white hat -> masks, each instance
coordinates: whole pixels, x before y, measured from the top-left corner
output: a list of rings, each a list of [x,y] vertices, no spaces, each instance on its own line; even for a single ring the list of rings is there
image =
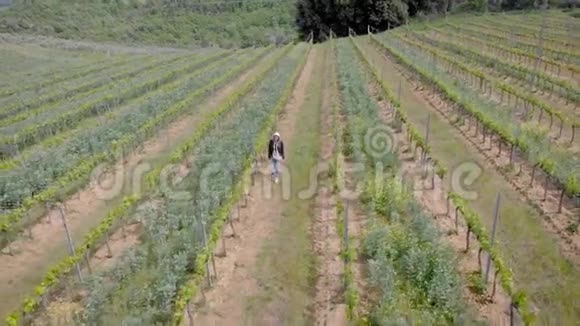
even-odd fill
[[[273,136],[281,137],[279,136],[281,135],[277,132],[274,132]]]

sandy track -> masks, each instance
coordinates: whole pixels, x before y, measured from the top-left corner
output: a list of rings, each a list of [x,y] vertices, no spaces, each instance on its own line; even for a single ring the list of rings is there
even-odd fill
[[[282,217],[281,212],[283,204],[279,187],[272,187],[273,193],[272,199],[264,195],[270,186],[270,168],[267,162],[262,161],[254,185],[250,187],[248,205],[240,209],[241,215],[234,225],[237,236],[233,237],[231,227],[226,227],[222,236],[225,237],[226,256],[216,258],[217,279],[212,288],[206,291],[205,299],[200,295],[195,301],[196,305],[193,315],[195,325],[205,325],[209,326],[218,325],[256,325],[249,321],[245,313],[248,298],[260,291],[260,286],[256,273],[256,262],[264,244],[270,240]],[[308,84],[313,74],[316,51],[312,50],[300,75],[290,100],[284,109],[276,128],[286,140],[292,139],[297,121],[298,112],[302,108]],[[263,323],[271,325],[276,324],[276,316],[263,315],[261,319]],[[189,325],[189,320],[186,315],[182,325]],[[221,247],[216,253],[217,257],[224,251]],[[293,147],[297,144],[287,144]]]

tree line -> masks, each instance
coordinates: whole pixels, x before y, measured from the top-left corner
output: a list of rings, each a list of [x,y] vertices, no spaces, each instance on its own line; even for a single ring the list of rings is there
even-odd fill
[[[330,29],[338,36],[347,36],[350,28],[357,34],[367,33],[367,26],[371,26],[380,31],[399,26],[406,23],[411,17],[422,16],[441,15],[450,11],[467,11],[474,12],[528,9],[535,9],[552,7],[577,7],[579,0],[297,0],[296,25],[302,37],[307,37],[312,31],[315,41],[322,41],[328,38]]]
[[[366,33],[368,24],[379,30],[383,30],[405,24],[409,18],[421,14],[443,13],[449,9],[451,0],[298,0],[296,22],[301,34],[306,35],[313,33],[315,40],[320,41],[326,39],[330,30],[339,36],[347,36],[350,28],[357,34]]]

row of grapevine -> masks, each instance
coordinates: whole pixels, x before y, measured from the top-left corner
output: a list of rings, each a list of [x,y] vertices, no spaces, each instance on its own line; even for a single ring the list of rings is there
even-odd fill
[[[471,67],[458,61],[454,58],[446,55],[437,49],[403,36],[393,32],[392,35],[405,43],[414,47],[423,52],[431,55],[433,59],[441,61],[449,66],[448,73],[455,74],[459,79],[463,76],[467,76],[466,80],[479,90],[492,95],[492,89],[495,89],[498,94],[501,94],[501,101],[504,102],[504,94],[506,94],[508,105],[511,104],[511,96],[515,97],[514,102],[516,109],[519,101],[533,115],[537,109],[546,113],[550,119],[550,129],[552,126],[554,117],[560,121],[560,136],[565,122],[570,128],[574,129],[580,122],[572,120],[561,112],[545,103],[531,94],[522,92],[508,84],[487,76],[483,71]],[[572,138],[570,144],[575,140]]]
[[[513,34],[531,37],[538,39],[541,35],[543,38],[543,42],[547,40],[565,48],[569,48],[571,52],[574,52],[580,54],[577,50],[580,48],[579,43],[580,39],[570,30],[569,31],[557,29],[551,29],[542,27],[542,22],[540,22],[540,26],[535,26],[533,25],[520,23],[515,20],[510,20],[506,22],[505,18],[498,16],[488,16],[483,19],[484,24],[490,23],[494,26],[501,28],[506,32],[512,32],[514,29],[518,31]]]
[[[551,17],[547,15],[542,17],[531,15],[527,15],[526,17],[522,16],[516,16],[517,18],[511,20],[520,24],[529,24],[530,26],[543,27],[548,30],[559,31],[565,31],[570,34],[574,31],[580,28],[580,24],[574,19],[570,19],[570,16],[562,18],[564,19],[559,19],[555,17]]]
[[[176,70],[180,67],[189,68],[193,64],[198,64],[203,62],[212,58],[219,58],[221,54],[226,57],[230,52],[223,53],[217,52],[213,55],[205,56],[198,56],[180,57],[161,63],[156,62],[150,65],[144,66],[134,70],[129,74],[118,79],[113,79],[99,87],[95,87],[85,91],[76,93],[69,96],[64,95],[59,100],[46,102],[41,105],[28,108],[12,114],[0,120],[0,130],[0,134],[12,134],[19,130],[43,120],[50,119],[57,115],[76,108],[86,102],[94,100],[98,97],[116,91],[120,88],[129,89],[131,85],[141,82],[144,78],[149,79],[153,79],[148,77],[156,74],[160,75],[171,70]]]
[[[347,42],[339,50],[340,79],[344,104],[343,110],[347,118],[351,136],[347,139],[351,144],[353,160],[358,163],[366,162],[365,166],[370,169],[358,177],[365,185],[360,199],[369,217],[366,235],[363,240],[362,253],[368,262],[370,286],[379,293],[378,302],[373,302],[369,317],[370,324],[383,324],[389,321],[405,319],[408,323],[449,324],[466,319],[465,306],[461,294],[459,277],[454,265],[451,251],[440,243],[436,230],[430,219],[422,210],[410,191],[405,189],[404,182],[397,177],[400,163],[395,152],[389,151],[380,156],[366,148],[362,148],[361,140],[367,131],[380,126],[379,108],[373,97],[368,93],[367,86],[369,81],[357,59],[357,51],[352,44]],[[379,166],[384,173],[378,172]]]
[[[514,289],[511,271],[506,266],[496,246],[492,247],[487,236],[487,232],[483,226],[481,219],[469,206],[463,198],[456,194],[450,194],[449,198],[461,213],[464,218],[469,230],[474,233],[480,242],[481,248],[490,254],[495,268],[500,276],[500,282],[507,294],[511,296],[513,303],[519,309],[527,325],[533,323],[533,315],[527,302],[526,295],[522,292],[516,292]],[[382,86],[383,92],[386,97],[392,104],[392,106],[396,113],[395,120],[401,111],[400,105],[395,99],[392,92],[381,78],[377,71],[366,57],[359,47],[359,53],[368,66],[372,71],[376,81]],[[414,129],[411,124],[405,118],[404,123],[409,126],[407,130]],[[376,192],[376,184],[371,184],[371,185]],[[437,173],[441,180],[445,176]],[[398,189],[400,187],[393,187],[391,191]],[[436,163],[437,159],[431,158]],[[412,145],[413,141],[411,138],[410,142]],[[393,196],[393,194],[388,195]]]
[[[418,72],[427,82],[433,85],[450,100],[458,105],[459,114],[471,117],[486,130],[490,131],[497,135],[500,142],[512,145],[510,158],[513,158],[514,152],[517,148],[528,161],[540,168],[555,181],[559,183],[563,196],[566,192],[571,198],[580,192],[578,180],[580,173],[578,169],[577,159],[570,152],[553,147],[548,139],[538,134],[538,129],[522,127],[512,122],[511,113],[492,103],[485,102],[469,88],[463,87],[454,83],[452,78],[439,71],[435,72],[423,67],[431,67],[431,64],[417,56],[417,52],[410,49],[404,52],[400,52],[392,46],[385,42],[381,42],[373,38],[377,44],[392,53],[402,62],[413,70]],[[389,43],[396,44],[400,41],[393,39]],[[399,44],[399,48],[405,48],[404,44]],[[413,58],[416,62],[411,62],[408,58]],[[403,59],[404,54],[409,56]],[[424,66],[419,66],[420,61]],[[483,132],[484,138],[487,133]]]
[[[176,302],[183,302],[187,290],[180,290],[204,271],[203,262],[211,258],[211,249],[220,237],[220,228],[229,212],[229,207],[240,193],[236,184],[249,163],[254,161],[252,155],[263,146],[254,143],[257,135],[271,134],[271,129],[263,130],[263,125],[273,118],[271,114],[283,93],[292,73],[299,63],[305,49],[304,45],[297,45],[256,83],[252,83],[248,93],[242,95],[237,101],[224,103],[235,110],[218,121],[187,154],[192,158],[189,162],[190,171],[177,186],[177,195],[173,191],[157,193],[152,199],[160,205],[139,215],[144,227],[142,236],[144,242],[133,248],[112,269],[94,277],[97,282],[88,284],[86,306],[86,321],[90,324],[107,323],[107,320],[138,320],[145,324],[152,324],[154,319],[168,325],[176,312],[184,313]],[[149,279],[147,289],[140,286],[142,277]],[[103,277],[114,281],[104,285],[97,281]],[[156,264],[147,264],[154,260]]]
[[[512,123],[511,114],[502,108],[484,101],[470,89],[457,84],[443,72],[430,70],[425,68],[432,65],[418,56],[416,51],[410,49],[404,50],[406,46],[393,37],[389,42],[382,42],[373,37],[374,42],[394,55],[400,61],[412,70],[417,72],[426,82],[434,86],[448,99],[457,104],[456,108],[461,116],[467,116],[471,117],[486,130],[490,131],[497,136],[500,143],[512,144],[510,157],[513,157],[514,152],[517,148],[531,162],[541,169],[554,180],[558,182],[562,190],[562,197],[565,193],[572,197],[576,196],[580,191],[580,185],[578,181],[580,173],[573,154],[553,148],[548,140],[544,137],[538,137],[533,129],[526,129]],[[487,133],[483,132],[484,138]]]
[[[37,154],[38,151],[45,152],[54,147],[61,145],[69,140],[87,130],[91,130],[102,124],[105,120],[112,121],[133,106],[138,99],[132,99],[125,105],[118,107],[104,107],[99,104],[97,112],[83,110],[79,112],[88,114],[92,112],[92,115],[80,121],[72,121],[75,127],[58,131],[58,133],[49,132],[46,137],[37,139],[33,144],[24,148],[15,148],[15,146],[5,147],[0,153],[0,170],[10,170],[24,164]],[[183,80],[202,64],[217,60],[223,60],[230,55],[223,52],[221,58],[219,52],[212,56],[204,56],[180,68],[182,70],[176,78]],[[73,102],[74,98],[66,101],[64,106],[58,110],[77,109],[90,99],[89,95],[92,94],[93,99],[111,94],[106,90],[111,87],[105,87],[94,90],[88,93],[80,94],[77,101],[79,103]],[[48,105],[45,114],[49,120],[55,110],[50,110],[54,105]],[[114,93],[118,88],[123,89],[131,89],[123,85],[111,88]],[[159,89],[155,90],[151,89],[146,94],[157,93]],[[142,77],[135,80],[141,81]],[[18,140],[13,135],[13,140]],[[159,68],[157,72],[163,72]],[[41,119],[37,116],[35,120]],[[103,94],[99,94],[100,89]],[[118,106],[122,103],[117,103]]]
[[[67,98],[78,93],[82,93],[102,86],[106,86],[109,82],[129,77],[133,77],[143,72],[161,65],[188,58],[186,57],[175,57],[167,59],[154,57],[150,57],[143,61],[125,65],[120,68],[111,68],[104,71],[100,74],[89,75],[85,80],[72,79],[60,84],[50,86],[35,92],[27,93],[17,93],[14,97],[2,101],[2,109],[0,112],[0,118],[3,119],[13,116],[21,112],[33,109],[45,104],[53,103]]]
[[[253,54],[249,59],[240,56],[225,64],[211,65],[193,74],[186,79],[167,84],[141,100],[131,104],[132,108],[114,122],[86,132],[83,136],[72,140],[46,153],[38,152],[27,162],[10,174],[2,185],[3,203],[13,203],[15,208],[0,216],[0,227],[10,236],[21,227],[20,221],[27,216],[29,208],[55,200],[79,180],[85,180],[96,166],[103,163],[110,164],[118,160],[119,154],[123,155],[157,132],[159,128],[164,126],[186,112],[196,107],[195,103],[248,68],[258,60],[260,56],[266,53],[266,49]]]
[[[83,119],[91,116],[104,114],[113,109],[160,87],[167,83],[175,80],[181,76],[199,69],[219,59],[223,59],[233,54],[233,52],[225,52],[196,60],[190,63],[181,63],[173,65],[163,65],[143,76],[141,75],[131,80],[121,80],[108,84],[102,89],[98,88],[88,94],[84,94],[75,102],[65,104],[62,109],[48,108],[46,113],[20,123],[4,128],[0,128],[0,134],[5,134],[0,139],[0,146],[11,146],[19,150],[36,143],[47,137],[53,136],[64,130],[74,129]],[[212,63],[216,65],[220,61]]]
[[[559,95],[566,100],[576,104],[580,104],[580,93],[574,85],[568,81],[555,79],[549,75],[542,72],[532,70],[522,65],[513,64],[506,62],[499,61],[492,57],[482,54],[463,45],[455,41],[446,41],[431,39],[420,36],[418,38],[436,47],[440,47],[450,52],[456,53],[469,59],[480,63],[486,66],[493,67],[499,71],[523,81],[528,81],[537,86],[555,95]]]
[[[395,113],[395,117],[394,118],[397,123],[401,123],[405,126],[406,132],[409,138],[409,142],[422,151],[421,156],[423,156],[430,161],[437,176],[442,179],[447,174],[447,168],[442,165],[438,160],[432,157],[431,150],[425,139],[418,130],[408,120],[406,113],[401,109],[401,105],[398,99],[394,95],[381,78],[379,72],[372,65],[360,47],[353,41],[354,44],[360,57],[369,67],[376,80],[380,85],[385,95],[392,107]]]
[[[23,127],[14,127],[13,124],[23,121],[24,125],[34,123],[47,117],[47,113],[57,113],[61,112],[68,107],[69,109],[91,99],[100,93],[115,91],[119,86],[127,88],[129,84],[134,83],[143,78],[143,75],[149,75],[159,73],[163,70],[169,70],[170,68],[182,66],[187,64],[191,61],[199,61],[205,57],[192,56],[188,57],[178,57],[167,61],[159,62],[155,62],[150,65],[142,66],[140,68],[133,70],[128,74],[117,79],[112,78],[109,82],[99,87],[95,87],[85,91],[75,92],[68,94],[62,94],[59,100],[43,102],[43,104],[7,114],[0,121],[0,134],[10,134]],[[12,129],[6,128],[1,128],[9,125]]]
[[[525,292],[521,290],[516,290],[513,281],[513,275],[510,269],[506,264],[497,246],[491,244],[487,231],[481,221],[481,217],[473,210],[465,199],[456,193],[450,192],[447,199],[452,203],[455,208],[456,219],[459,212],[468,226],[468,238],[472,232],[475,236],[480,244],[480,250],[487,252],[490,256],[502,287],[511,298],[511,305],[515,306],[521,314],[523,320],[526,325],[534,324],[535,316],[529,303],[528,298]]]
[[[558,12],[553,11],[548,13],[548,12],[539,11],[535,13],[533,12],[526,12],[522,15],[518,14],[514,15],[504,16],[502,17],[509,17],[510,20],[522,23],[528,22],[532,26],[539,26],[545,22],[547,28],[559,30],[565,29],[569,29],[573,27],[580,27],[580,24],[573,19],[572,20],[568,14],[561,14]]]
[[[550,58],[538,55],[537,51],[531,51],[503,45],[500,43],[487,41],[479,37],[475,37],[464,33],[460,33],[450,29],[445,30],[440,28],[431,27],[432,30],[448,38],[460,39],[464,42],[468,42],[475,46],[483,46],[489,52],[491,52],[498,56],[512,60],[516,60],[520,63],[526,64],[529,66],[539,65],[538,70],[543,68],[544,72],[550,71],[560,77],[563,72],[568,72],[573,79],[580,71],[579,66],[566,64]]]
[[[493,42],[496,42],[524,50],[530,52],[538,52],[538,46],[537,42],[515,40],[502,34],[495,33],[482,27],[474,27],[467,25],[459,25],[451,23],[445,25],[459,32],[467,34]],[[577,67],[580,65],[580,57],[576,59],[572,53],[562,50],[553,48],[543,44],[542,49],[544,55],[556,60],[561,60]]]
[[[171,323],[173,325],[181,325],[181,322],[190,300],[194,299],[198,290],[206,276],[206,265],[210,263],[210,258],[214,250],[216,245],[222,234],[222,229],[231,214],[231,210],[235,204],[240,201],[243,195],[244,185],[249,179],[252,172],[252,165],[255,159],[253,155],[264,151],[276,121],[276,117],[284,107],[289,99],[292,91],[305,64],[310,48],[309,47],[302,56],[289,79],[287,81],[281,94],[274,98],[278,99],[275,105],[265,118],[267,119],[261,121],[259,132],[251,139],[253,143],[251,146],[253,153],[250,151],[242,162],[240,172],[234,174],[238,176],[233,188],[233,190],[226,200],[225,204],[218,208],[214,215],[213,221],[209,227],[209,240],[205,246],[196,254],[193,272],[187,278],[185,283],[179,289],[176,296]]]
[[[20,321],[34,313],[40,307],[43,297],[69,274],[75,265],[83,260],[85,256],[95,250],[97,245],[102,242],[105,235],[110,233],[117,221],[127,216],[139,201],[146,199],[147,194],[154,192],[158,189],[162,172],[160,168],[149,172],[146,176],[146,188],[142,195],[130,195],[124,198],[123,202],[111,211],[103,221],[86,236],[82,246],[77,251],[75,256],[68,257],[49,271],[42,282],[35,290],[35,295],[22,303],[21,308],[8,316],[5,322],[9,325],[18,325]],[[196,130],[169,158],[168,163],[178,163],[187,157],[192,149],[196,147],[208,131],[212,129],[223,115],[232,109],[239,99],[254,87],[288,50],[284,50],[277,54],[267,62],[264,69],[240,89],[229,96],[220,107],[208,114]],[[208,89],[219,86],[256,62],[254,61],[231,71],[222,77],[220,82],[214,81]],[[194,103],[186,103],[190,105]]]
[[[11,88],[0,90],[0,99],[17,93],[38,89],[50,85],[55,85],[63,81],[71,80],[76,78],[80,78],[85,76],[95,74],[112,67],[123,66],[136,58],[128,58],[123,56],[112,60],[104,60],[93,63],[85,67],[73,68],[72,71],[60,72],[51,71],[45,74],[36,77],[34,81],[26,80],[26,84],[22,85],[11,85]]]
[[[346,207],[341,199],[341,192],[346,184],[345,165],[345,155],[342,153],[348,153],[350,144],[346,144],[344,140],[348,137],[348,133],[342,123],[341,114],[343,100],[339,95],[333,104],[333,123],[335,130],[335,139],[333,163],[332,165],[334,189],[338,199],[336,202],[337,226],[337,232],[341,240],[341,256],[344,260],[343,275],[344,283],[344,299],[347,306],[347,318],[354,321],[358,316],[359,295],[354,273],[356,257],[355,242],[353,238],[346,235],[348,224]],[[338,51],[336,45],[336,39],[332,39],[330,52],[332,63],[332,90],[338,92],[339,88],[337,76],[337,59]]]
[[[161,94],[165,93],[170,89],[175,89],[175,87],[169,89],[161,85],[158,89],[149,91],[146,96],[131,100],[125,105],[117,107],[113,110],[109,109],[105,114],[94,115],[78,122],[74,128],[60,131],[59,133],[44,138],[40,140],[34,145],[26,147],[24,150],[11,149],[7,149],[2,153],[5,158],[0,160],[0,170],[10,170],[22,165],[26,165],[34,157],[40,152],[46,152],[69,141],[71,139],[81,137],[82,133],[88,130],[92,130],[100,126],[106,121],[117,122],[119,117],[134,109],[138,103],[145,103],[144,99],[151,99],[151,94]],[[169,83],[176,86],[181,81],[185,81],[198,74],[208,71],[206,66],[199,72],[194,71],[178,77],[176,81]],[[251,54],[251,52],[239,52],[236,59],[243,58]],[[220,61],[216,62],[214,57],[212,66],[220,65],[218,64],[228,57],[216,59]],[[202,58],[203,63],[209,58]],[[232,64],[233,61],[226,61]]]
[[[532,43],[538,43],[539,37],[515,31],[515,28],[508,31],[501,28],[476,21],[467,22],[469,26],[473,26],[479,28],[484,28],[488,31],[493,33],[497,35],[502,35],[507,38],[511,38],[521,42]],[[572,49],[567,48],[560,45],[561,40],[551,40],[547,38],[542,38],[543,44],[549,47],[568,54],[570,59],[576,59],[580,58],[580,55],[578,54]]]

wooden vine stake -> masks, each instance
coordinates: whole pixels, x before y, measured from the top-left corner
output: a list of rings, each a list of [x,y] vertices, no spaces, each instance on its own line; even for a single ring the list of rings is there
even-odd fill
[[[51,222],[51,208],[49,203],[47,201],[45,204],[47,214],[46,221],[47,224],[51,224],[52,220]]]
[[[492,288],[492,292],[490,296],[491,299],[493,300],[494,297],[496,292],[497,282],[497,277],[499,273],[499,269],[498,271],[497,268],[494,274],[493,284]]]
[[[226,245],[225,237],[222,233],[222,249],[223,249],[222,253],[216,254],[220,257],[225,257],[227,256],[227,252]]]
[[[190,326],[194,326],[194,322],[193,315],[192,311],[191,304],[189,301],[186,306],[186,311],[188,318],[188,325]]]
[[[466,245],[465,252],[468,252],[470,247],[470,238],[471,232],[471,228],[468,224],[468,226],[466,234]]]
[[[458,223],[459,217],[458,219],[459,211],[459,207],[456,207],[455,212],[455,231],[457,235],[458,229]]]
[[[562,213],[563,202],[565,194],[565,187],[562,188],[559,199],[558,210],[557,212],[560,213]]]
[[[546,174],[545,180],[544,183],[544,192],[542,201],[546,201],[547,200],[548,190],[550,175]]]
[[[6,240],[7,241],[7,245],[8,255],[13,256],[14,254],[13,250],[12,249],[12,239],[10,239],[10,235],[8,230],[2,230],[3,236]]]
[[[90,264],[89,251],[90,250],[86,250],[84,255],[85,263],[86,263],[89,274],[90,276],[92,273],[92,269]]]
[[[27,230],[28,237],[31,241],[33,238],[32,227],[28,227]],[[30,218],[30,213],[27,209],[26,216],[26,217],[27,222]]]
[[[488,282],[490,269],[491,267],[491,253],[494,243],[495,236],[497,228],[497,224],[499,219],[500,214],[501,200],[501,193],[498,193],[496,197],[496,202],[494,212],[494,218],[490,240],[490,252],[488,253],[486,269],[485,275],[485,279],[486,283]]]
[[[345,256],[344,254],[345,259],[345,263],[348,263],[348,259],[349,243],[349,213],[350,203],[347,199],[344,215],[344,244]]]
[[[427,119],[425,135],[425,149],[423,149],[422,154],[422,168],[423,172],[422,176],[424,180],[427,176],[427,151],[426,149],[429,143],[430,129],[430,114],[428,111],[427,115]]]
[[[113,256],[113,254],[111,248],[109,244],[109,236],[108,232],[105,232],[105,245],[107,249],[107,258],[112,258]]]
[[[64,228],[70,255],[74,257],[76,255],[74,246],[70,233],[66,220],[64,211],[62,205],[58,205],[59,212],[63,223]],[[83,282],[83,279],[80,267],[80,264],[77,262],[75,265],[76,270],[78,278],[81,283]]]
[[[206,223],[201,217],[201,213],[200,215],[201,225],[203,238],[204,244],[204,246],[209,253],[209,246],[206,229]],[[212,288],[212,279],[210,271],[210,262],[209,260],[205,262],[206,272],[206,280],[208,284],[208,287]]]
[[[482,248],[481,245],[478,251],[478,269],[481,274],[482,271],[482,263],[481,258],[483,250],[483,246]]]

